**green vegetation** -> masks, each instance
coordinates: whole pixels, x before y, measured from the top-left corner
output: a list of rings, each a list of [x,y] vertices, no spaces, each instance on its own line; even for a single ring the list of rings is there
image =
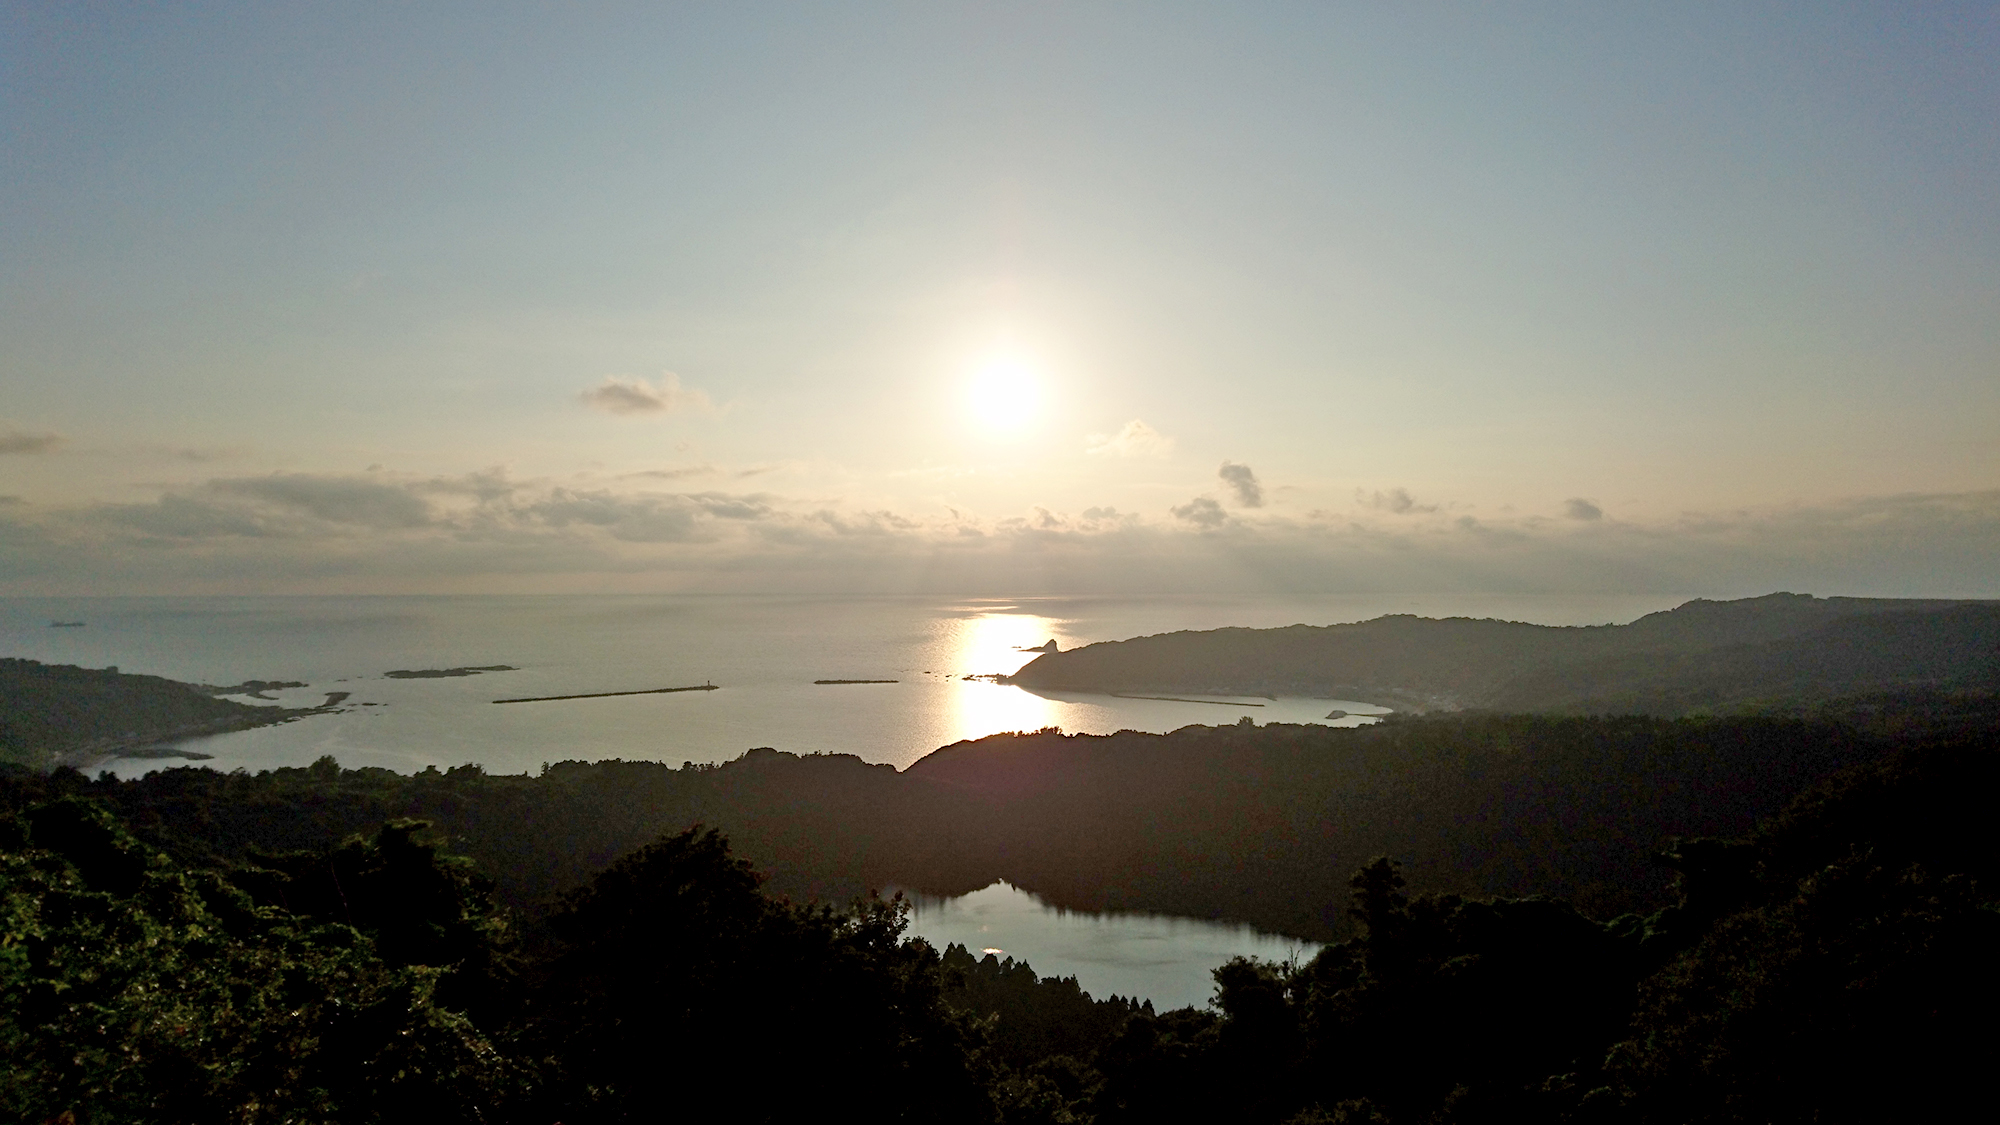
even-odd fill
[[[6,847],[0,853],[0,1051],[9,1060],[0,1081],[0,1110],[9,1120],[99,1122],[483,1120],[482,1106],[500,1101],[519,1081],[510,1064],[466,1017],[438,1004],[439,983],[452,967],[396,962],[352,924],[327,924],[259,902],[222,871],[188,869],[137,843],[96,803],[68,798],[34,807],[0,824]],[[406,908],[420,915],[437,903],[414,899]],[[406,854],[386,860],[391,869],[422,859]]]
[[[1597,922],[1560,900],[1412,893],[1397,862],[1377,857],[1342,881],[1356,933],[1301,966],[1237,960],[1218,968],[1213,1006],[1162,1013],[1118,998],[1101,1001],[1021,965],[901,940],[902,905],[868,898],[843,911],[776,900],[712,830],[657,837],[532,917],[501,907],[473,865],[440,854],[423,824],[399,819],[334,844],[223,861],[156,850],[112,813],[139,783],[14,775],[0,836],[0,1107],[22,1121],[625,1122],[676,1113],[727,1120],[796,1120],[848,1106],[886,1120],[1041,1122],[1861,1121],[1936,1118],[1979,1095],[1996,1041],[1986,1017],[2000,998],[1997,849],[1981,815],[2000,774],[2000,744],[1991,734],[1918,744],[1819,784],[1744,838],[1680,840],[1663,855],[1678,877],[1663,908]],[[308,775],[330,791],[347,776],[324,767]],[[313,789],[299,785],[293,807],[310,810]]]

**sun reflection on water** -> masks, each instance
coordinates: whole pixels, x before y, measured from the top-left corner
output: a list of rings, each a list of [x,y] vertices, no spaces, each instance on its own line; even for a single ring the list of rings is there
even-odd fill
[[[997,607],[955,620],[949,642],[953,667],[965,670],[961,675],[1011,675],[1039,653],[1027,650],[1063,637],[1062,621],[1029,613],[1007,612]],[[1013,686],[963,678],[955,684],[951,715],[954,740],[979,738],[996,732],[1037,730],[1058,724],[1058,703]]]

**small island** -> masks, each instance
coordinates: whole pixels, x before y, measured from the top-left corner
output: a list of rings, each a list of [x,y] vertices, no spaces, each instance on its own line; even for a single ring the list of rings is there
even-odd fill
[[[383,672],[384,678],[397,679],[420,679],[453,678],[473,676],[489,672],[498,672],[519,670],[513,666],[501,665],[469,666],[442,669],[398,670]]]
[[[893,684],[901,681],[893,679],[819,679],[812,682],[816,685],[842,685],[865,684]]]

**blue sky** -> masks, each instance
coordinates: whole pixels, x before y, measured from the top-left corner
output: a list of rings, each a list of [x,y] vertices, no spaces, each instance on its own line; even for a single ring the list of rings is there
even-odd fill
[[[2000,11],[1991,5],[588,5],[9,5],[0,12],[0,591],[706,589],[1501,589],[2000,595]]]

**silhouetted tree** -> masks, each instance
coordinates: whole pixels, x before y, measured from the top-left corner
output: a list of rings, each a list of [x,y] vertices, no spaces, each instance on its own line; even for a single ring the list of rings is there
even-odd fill
[[[569,1122],[652,1121],[667,1107],[693,1118],[796,1122],[862,1092],[897,1091],[870,1111],[888,1120],[973,1122],[992,1116],[991,1103],[975,1066],[972,1027],[940,1002],[939,955],[923,943],[899,941],[907,910],[900,901],[868,900],[849,913],[779,903],[759,894],[757,876],[715,832],[691,830],[661,839],[614,864],[589,887],[569,897],[549,928],[561,946],[534,991],[531,1042],[555,1061],[547,1111]]]

